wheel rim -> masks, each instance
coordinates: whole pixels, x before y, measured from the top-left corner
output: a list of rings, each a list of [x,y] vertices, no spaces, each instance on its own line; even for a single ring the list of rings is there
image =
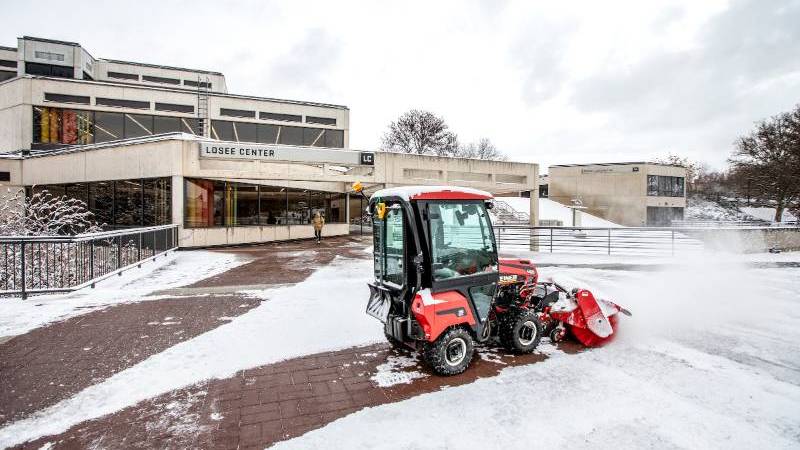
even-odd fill
[[[536,338],[538,329],[533,321],[529,320],[524,322],[520,328],[519,333],[519,341],[521,345],[526,346],[530,345]]]
[[[462,338],[455,338],[446,345],[445,352],[445,361],[450,366],[456,366],[463,362],[466,356],[466,341]]]

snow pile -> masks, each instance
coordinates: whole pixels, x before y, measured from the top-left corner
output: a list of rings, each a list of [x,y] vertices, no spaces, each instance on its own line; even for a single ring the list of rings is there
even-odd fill
[[[166,297],[161,295],[149,295],[156,291],[188,285],[231,269],[248,261],[238,256],[226,253],[196,250],[176,252],[143,264],[141,269],[136,268],[123,272],[122,276],[113,276],[97,283],[94,289],[86,288],[70,293],[62,294],[29,296],[24,302],[21,298],[8,298],[0,300],[0,336],[18,335],[53,322],[88,313],[105,307],[123,303],[162,299]]]
[[[742,207],[740,209],[749,215],[758,219],[771,222],[774,220],[775,214],[775,208],[765,207]],[[788,210],[784,210],[782,215],[781,222],[793,222],[799,219]]]
[[[0,447],[10,446],[45,435],[59,433],[78,423],[114,412],[160,394],[210,378],[232,377],[237,371],[304,355],[384,341],[382,324],[364,313],[365,303],[370,294],[366,285],[372,274],[372,261],[337,258],[333,263],[315,272],[303,282],[292,286],[261,291],[260,295],[266,300],[261,305],[210,331],[176,345],[102,381],[59,403],[0,429]]]
[[[534,436],[537,448],[797,448],[800,431],[797,408],[800,403],[800,355],[795,347],[800,337],[800,320],[794,295],[800,287],[800,268],[758,269],[705,256],[662,271],[638,271],[541,267],[543,277],[556,275],[572,284],[589,287],[603,297],[611,298],[632,310],[634,317],[622,319],[619,338],[607,347],[567,355],[542,342],[550,357],[542,363],[506,368],[496,377],[360,411],[300,437],[275,445],[278,449],[323,448],[333,441],[340,448],[388,449],[405,448],[529,448],[532,441],[519,436]],[[363,429],[378,429],[385,435],[402,436],[402,440],[379,440]]]
[[[725,222],[734,221],[744,221],[753,219],[746,214],[734,206],[724,206],[717,202],[694,196],[687,198],[687,205],[684,216],[686,220],[721,221]]]
[[[539,220],[558,220],[562,222],[564,226],[572,226],[573,221],[572,217],[573,211],[568,207],[555,201],[545,198],[539,198]],[[581,210],[581,225],[588,227],[622,227],[617,224],[587,213]],[[519,212],[530,214],[530,199],[519,197],[499,197],[496,199],[507,203],[514,209]]]
[[[418,359],[413,357],[400,355],[389,355],[385,363],[377,366],[377,373],[370,378],[380,387],[388,387],[399,384],[409,384],[414,380],[428,375],[418,371],[409,371],[408,368],[419,366],[420,363]]]

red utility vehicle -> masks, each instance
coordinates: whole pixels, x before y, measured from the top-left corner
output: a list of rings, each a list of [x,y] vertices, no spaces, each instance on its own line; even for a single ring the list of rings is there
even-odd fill
[[[614,303],[597,299],[587,290],[566,290],[554,282],[540,281],[535,267],[529,260],[499,258],[493,230],[488,211],[491,207],[492,194],[467,188],[421,186],[383,189],[372,195],[368,207],[373,219],[374,261],[375,280],[371,283],[367,313],[383,322],[385,335],[391,344],[420,350],[427,364],[438,374],[453,375],[464,371],[472,360],[474,342],[487,342],[496,338],[507,350],[518,353],[530,353],[536,348],[543,334],[555,342],[570,334],[587,346],[599,345],[613,337],[618,312],[629,313]],[[360,183],[353,186],[360,193]]]

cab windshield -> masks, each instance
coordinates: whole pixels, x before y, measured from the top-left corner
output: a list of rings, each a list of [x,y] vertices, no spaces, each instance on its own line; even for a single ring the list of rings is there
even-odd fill
[[[389,207],[382,221],[376,217],[373,221],[374,261],[375,278],[380,282],[402,286],[404,278],[403,263],[405,253],[404,244],[404,219],[402,211],[398,204]]]
[[[431,248],[434,279],[438,281],[497,270],[497,255],[491,225],[483,202],[461,203],[433,202],[428,204],[428,215],[430,223]]]

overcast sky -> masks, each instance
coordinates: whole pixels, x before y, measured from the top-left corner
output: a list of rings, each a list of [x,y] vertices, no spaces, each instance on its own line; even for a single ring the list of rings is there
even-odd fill
[[[16,46],[16,36],[28,35],[80,42],[93,56],[220,71],[226,75],[229,92],[234,93],[345,104],[351,109],[350,146],[359,149],[375,149],[389,122],[410,108],[428,109],[444,117],[463,143],[487,137],[514,160],[537,162],[543,165],[590,162],[639,161],[674,152],[723,167],[737,135],[751,129],[753,122],[800,104],[800,0],[573,2],[494,1],[352,2],[339,1],[233,2],[214,1],[56,2],[38,0],[7,5],[0,20],[0,45]]]

